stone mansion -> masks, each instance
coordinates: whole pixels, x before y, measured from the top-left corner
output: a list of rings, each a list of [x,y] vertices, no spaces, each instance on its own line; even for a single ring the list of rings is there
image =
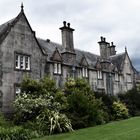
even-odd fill
[[[73,35],[74,29],[70,27],[70,23],[63,22],[63,27],[60,28],[62,35],[62,44],[58,44],[51,41],[49,39],[45,40],[36,37],[35,33],[32,29],[30,24],[24,12],[23,6],[22,4],[20,13],[16,17],[1,25],[0,26],[0,107],[1,111],[6,112],[10,112],[12,109],[12,102],[15,98],[16,94],[20,94],[20,84],[24,76],[27,75],[34,79],[39,79],[47,74],[54,78],[56,82],[57,86],[62,87],[67,79],[68,77],[79,78],[85,78],[89,83],[91,87],[94,91],[103,92],[114,95],[121,92],[124,92],[131,89],[135,84],[136,71],[132,64],[130,58],[126,49],[123,53],[117,54],[115,48],[117,47],[112,43],[108,43],[103,36],[98,43],[100,48],[100,56],[89,52],[79,50],[74,47]]]

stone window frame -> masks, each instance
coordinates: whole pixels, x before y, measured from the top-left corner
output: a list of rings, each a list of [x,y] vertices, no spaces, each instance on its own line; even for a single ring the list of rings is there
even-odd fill
[[[97,70],[97,78],[98,80],[102,80],[103,78],[103,74],[101,70]]]
[[[115,73],[115,77],[114,77],[116,82],[119,82],[119,75],[116,71]]]
[[[14,68],[15,70],[24,71],[31,71],[31,55],[23,53],[15,52],[14,53]]]
[[[61,75],[62,73],[62,64],[59,62],[54,62],[53,65],[53,73],[56,75]]]
[[[88,67],[82,67],[82,77],[88,78]]]

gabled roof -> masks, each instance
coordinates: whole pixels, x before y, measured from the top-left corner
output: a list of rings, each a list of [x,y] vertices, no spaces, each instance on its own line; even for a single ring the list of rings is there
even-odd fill
[[[0,44],[1,44],[8,34],[13,26],[14,26],[21,17],[22,16],[24,16],[27,23],[30,29],[33,34],[36,41],[41,50],[42,54],[43,53],[42,48],[40,46],[40,44],[39,44],[37,39],[36,38],[35,33],[32,29],[24,13],[23,6],[22,4],[21,9],[21,10],[17,17],[16,17],[1,25],[0,26]]]
[[[117,67],[118,71],[121,71],[123,67],[124,60],[126,55],[125,51],[124,53],[121,53],[116,55],[110,56],[110,59],[114,66],[115,65]]]
[[[41,47],[45,54],[46,53],[48,56],[48,61],[51,61],[51,58],[56,48],[57,48],[60,53],[64,52],[63,51],[63,49],[62,45],[59,44],[51,41],[49,40],[45,40],[38,38],[38,41]],[[92,68],[94,68],[97,60],[99,57],[98,55],[93,54],[89,52],[82,51],[77,49],[75,49],[76,57],[76,65],[79,66],[79,64],[80,64],[84,54],[85,57],[89,67]]]
[[[88,64],[88,63],[84,54],[83,56],[80,63],[81,66],[86,66],[87,68]]]
[[[18,16],[7,22],[1,25],[0,26],[0,45],[2,42],[8,34],[13,26],[14,26],[21,16],[24,16],[30,29],[33,34],[35,39],[43,54],[49,56],[47,57],[48,61],[51,61],[52,56],[54,56],[56,52],[56,48],[57,48],[57,52],[59,52],[59,54],[63,53],[63,49],[62,45],[59,44],[51,41],[49,40],[45,40],[37,38],[36,38],[35,34],[30,25],[24,13],[23,6],[21,7],[21,11],[18,15]],[[98,61],[100,58],[100,56],[89,52],[78,50],[80,49],[75,49],[76,59],[76,66],[80,66],[81,62],[83,63],[83,62],[88,64],[88,67],[93,69],[97,67]],[[124,53],[119,54],[111,56],[110,57],[110,61],[114,66],[114,67],[116,66],[118,71],[121,71],[123,69],[123,65],[126,54],[127,55],[128,55],[126,50]],[[131,62],[133,70],[134,68]],[[83,59],[83,54],[84,56],[85,59]]]
[[[56,48],[54,52],[53,53],[52,57],[51,58],[52,61],[55,61],[62,62],[62,59],[61,54],[60,54],[58,49]]]
[[[15,18],[1,25],[0,26],[0,44],[1,44],[3,40],[6,36],[8,34],[8,30],[9,32],[11,27],[12,26],[14,21],[15,21]]]
[[[101,64],[99,60],[97,60],[95,67],[96,69],[101,70],[102,69]]]

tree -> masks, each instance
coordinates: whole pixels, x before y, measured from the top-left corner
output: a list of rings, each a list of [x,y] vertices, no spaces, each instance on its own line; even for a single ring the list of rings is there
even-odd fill
[[[68,103],[67,116],[71,119],[72,123],[72,126],[76,129],[85,127],[90,126],[96,125],[97,124],[101,124],[105,122],[105,117],[107,114],[103,111],[102,106],[102,101],[95,98],[94,94],[89,85],[84,79],[76,79],[76,80],[69,78],[65,85],[65,93],[67,97]]]

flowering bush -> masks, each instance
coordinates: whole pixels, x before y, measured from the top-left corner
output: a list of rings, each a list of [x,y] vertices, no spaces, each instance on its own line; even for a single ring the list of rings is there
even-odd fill
[[[119,101],[115,101],[113,104],[114,118],[117,119],[123,119],[128,118],[128,110],[126,106],[124,105],[126,104],[124,104]]]
[[[67,103],[63,93],[56,88],[53,80],[45,77],[39,81],[38,82],[29,78],[24,79],[21,88],[23,93],[18,96],[14,102],[15,112],[15,121],[17,124],[21,124],[26,123],[26,128],[27,126],[29,121],[32,126],[36,125],[36,127],[35,127],[40,134],[42,133],[45,134],[48,132],[51,134],[57,132],[61,133],[59,132],[71,131],[72,129],[70,121],[66,116],[66,115],[59,113],[62,110],[66,108],[65,106]]]

